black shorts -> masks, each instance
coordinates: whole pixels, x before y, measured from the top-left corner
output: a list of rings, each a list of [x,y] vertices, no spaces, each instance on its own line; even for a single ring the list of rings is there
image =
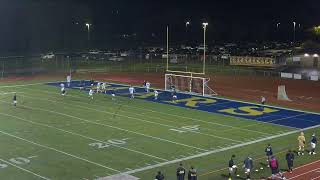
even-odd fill
[[[293,161],[289,161],[287,162],[288,168],[292,168],[293,166]]]
[[[280,172],[279,171],[278,168],[271,168],[272,174],[276,174]]]

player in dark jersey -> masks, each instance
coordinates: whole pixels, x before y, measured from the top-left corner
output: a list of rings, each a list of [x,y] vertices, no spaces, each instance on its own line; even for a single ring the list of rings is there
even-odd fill
[[[232,174],[237,175],[237,167],[234,161],[235,155],[232,155],[230,160],[229,161],[228,165],[229,171],[229,180],[231,180],[232,176]]]
[[[159,171],[155,178],[155,180],[164,180],[164,175],[160,172],[162,171]]]
[[[197,180],[197,171],[196,170],[192,165],[191,168],[188,173],[188,180]]]
[[[17,105],[17,97],[15,92],[13,98],[13,104],[15,108]]]
[[[184,180],[185,178],[185,169],[182,164],[181,162],[179,166],[177,169],[177,180]]]
[[[269,145],[265,148],[265,152],[267,157],[267,162],[269,168],[269,162],[272,156],[273,156],[273,153],[272,149],[271,144],[267,144]]]

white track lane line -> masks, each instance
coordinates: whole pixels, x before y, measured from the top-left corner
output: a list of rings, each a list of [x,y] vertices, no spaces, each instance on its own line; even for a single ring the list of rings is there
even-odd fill
[[[0,160],[1,161],[16,168],[28,173],[38,177],[45,180],[51,180],[48,178],[38,174],[26,169],[21,167],[9,162],[10,161],[8,161],[1,159]]]

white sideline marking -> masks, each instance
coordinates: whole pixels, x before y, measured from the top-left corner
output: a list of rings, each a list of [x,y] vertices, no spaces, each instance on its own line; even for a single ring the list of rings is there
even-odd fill
[[[5,93],[1,92],[0,95],[2,95],[13,94],[17,92],[3,92]]]
[[[43,111],[48,112],[55,114],[58,114],[64,116],[69,117],[83,121],[89,123],[94,124],[111,128],[116,129],[123,131],[128,132],[135,134],[137,134],[141,136],[148,137],[154,139],[155,139],[166,142],[187,147],[204,151],[208,151],[208,150],[196,147],[189,145],[188,145],[181,143],[169,140],[158,137],[153,136],[141,133],[134,131],[129,130],[114,126],[102,123],[100,123],[93,121],[88,120],[78,117],[67,114],[54,111],[44,109],[40,108],[36,108],[29,106],[20,105],[20,107],[23,107],[35,110]],[[0,100],[2,102],[7,103],[6,101]],[[9,102],[8,104],[10,104]]]
[[[37,98],[25,95],[21,95],[32,99],[37,99],[39,100],[51,102],[63,104],[70,105],[78,107],[89,110],[94,111],[111,115],[115,114],[114,113],[110,113],[108,112],[95,109],[79,105],[65,103],[60,101],[55,101],[42,98]],[[160,123],[155,122],[151,121],[145,120],[142,119],[129,116],[120,114],[116,115],[118,116],[125,117],[130,119],[134,119],[135,120],[149,123],[154,124],[155,124],[166,127],[180,129],[180,127],[177,127]],[[241,143],[242,141],[232,139],[218,136],[210,134],[198,132],[199,131],[187,131],[190,132],[203,135],[217,138],[231,141]],[[25,94],[27,93],[22,93]]]
[[[17,168],[28,173],[33,174],[33,175],[38,177],[42,179],[49,180],[51,180],[49,178],[45,177],[31,171],[21,167],[9,162],[10,161],[8,161],[1,159],[0,160],[1,161],[12,166]]]
[[[70,154],[60,150],[44,145],[28,140],[14,135],[0,130],[0,134],[1,133],[8,136],[21,140],[40,147],[54,151],[77,159],[84,161],[88,163],[93,164],[97,166],[102,167],[106,169],[112,170],[112,171],[120,173],[120,171],[103,165],[98,163],[96,163],[92,161],[79,157],[75,155]]]
[[[172,114],[165,112],[166,113],[162,112],[156,111],[149,109],[146,108],[132,107],[125,104],[121,103],[114,102],[114,104],[121,105],[126,107],[130,109],[137,109],[151,112],[155,113],[168,115],[170,116],[177,117],[185,119],[189,119],[189,120],[201,122],[209,124],[218,125],[223,127],[227,127],[235,129],[239,129],[244,131],[253,132],[261,134],[269,135],[268,133],[247,129],[245,129],[237,127],[219,123],[207,121],[199,119],[192,118],[178,115]],[[48,94],[56,94],[49,91],[43,90],[38,90],[27,88],[22,88],[25,89],[29,89],[27,90],[42,92]],[[76,98],[80,99],[82,99],[85,97],[74,95],[70,95],[68,96]],[[158,102],[148,101],[149,102],[153,103],[157,103]],[[248,120],[248,119],[239,118],[239,119]],[[199,111],[201,110],[193,109],[191,109],[194,110]],[[236,118],[233,116],[229,116],[227,117],[232,117]],[[226,116],[228,115],[225,115],[221,114],[221,115]],[[264,122],[256,121],[262,123]],[[77,103],[81,103],[83,102],[79,102]],[[204,112],[205,111],[201,111],[202,112]],[[175,107],[177,107],[176,105]],[[290,128],[292,128],[291,126]]]
[[[13,115],[2,113],[0,111],[0,115],[2,115],[10,117],[21,120],[22,121],[27,122],[31,124],[34,124],[42,126],[49,128],[55,129],[59,131],[77,136],[79,136],[83,138],[95,141],[102,142],[104,143],[104,141],[94,138],[93,138],[80,134],[65,130],[52,126],[45,124],[32,121],[19,117]],[[166,159],[162,158],[152,155],[138,151],[123,147],[115,144],[111,144],[111,146],[114,146],[123,149],[140,154],[142,154],[146,156],[158,159],[165,161],[169,161]],[[38,156],[33,156],[29,158],[37,157]],[[124,139],[122,140],[125,140],[130,139],[128,138]]]
[[[245,146],[269,140],[285,136],[297,133],[311,129],[317,128],[320,127],[320,125],[315,125],[317,126],[314,126],[302,129],[292,131],[284,133],[285,134],[271,136],[269,137],[257,140],[231,146],[220,149],[215,150],[206,152],[199,154],[191,156],[185,158],[177,159],[170,161],[161,163],[154,165],[148,166],[133,170],[125,172],[123,173],[126,174],[132,174],[147,170],[153,169],[154,168],[161,167],[167,165],[173,164],[192,159],[210,155],[213,154],[229,150]]]
[[[34,83],[30,84],[26,84],[18,85],[14,85],[0,86],[0,88],[16,87],[22,87],[29,86],[38,85],[42,85],[45,83]]]

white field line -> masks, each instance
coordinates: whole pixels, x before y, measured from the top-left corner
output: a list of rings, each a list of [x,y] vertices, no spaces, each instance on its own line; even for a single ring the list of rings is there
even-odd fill
[[[47,149],[63,154],[74,158],[80,160],[81,160],[90,164],[96,165],[96,166],[100,167],[120,173],[120,171],[106,166],[92,161],[88,160],[84,158],[82,158],[78,156],[71,154],[68,153],[51,147],[37,143],[14,135],[0,130],[0,133],[14,138],[17,139],[24,141],[37,146]]]
[[[291,116],[278,119],[270,120],[272,121],[266,121],[269,122],[274,122],[283,120],[288,119],[294,118],[297,117],[307,115],[305,114],[300,114],[292,116]],[[250,124],[252,125],[242,126],[242,127],[246,128],[254,126],[256,126],[256,124]],[[229,130],[225,130],[224,132],[230,131],[230,128]],[[284,126],[287,127],[292,128],[294,127]],[[283,126],[285,125],[280,125]]]
[[[129,171],[123,173],[126,174],[132,174],[160,167],[167,165],[175,164],[180,162],[189,160],[206,156],[217,153],[233,149],[242,147],[253,144],[281,137],[297,133],[311,129],[317,128],[320,127],[320,125],[316,125],[318,126],[314,126],[302,129],[296,130],[295,130],[281,134],[268,137],[260,139],[253,141],[247,142],[240,144],[223,148],[210,151],[202,153],[184,158],[178,159],[153,165],[144,167]]]
[[[59,101],[55,101],[42,98],[37,98],[29,96],[23,95],[21,96],[23,96],[34,99],[36,99],[44,101],[57,103],[69,105],[89,110],[94,111],[111,115],[115,114],[114,113],[106,112],[108,111],[103,111],[87,107],[79,105],[72,104],[66,103]],[[180,129],[180,127],[177,127],[165,124],[155,122],[141,119],[142,118],[137,118],[130,116],[119,114],[117,114],[117,116],[126,117],[124,118],[133,119],[139,121],[145,122],[147,123],[154,124],[162,126],[176,129]],[[227,140],[235,142],[244,142],[242,141],[236,140],[228,138],[218,136],[210,134],[198,132],[199,131],[189,131],[189,132],[198,134],[206,136],[214,137],[215,138]],[[24,94],[26,94],[25,92]],[[68,106],[67,107],[68,109]]]
[[[29,109],[41,111],[47,112],[64,116],[80,120],[84,122],[85,122],[101,126],[103,126],[119,130],[130,133],[135,134],[142,136],[147,137],[161,141],[167,142],[178,145],[186,147],[203,151],[208,151],[208,150],[201,148],[199,148],[194,146],[188,145],[181,143],[158,137],[145,134],[134,131],[129,130],[114,126],[102,123],[99,123],[95,121],[92,121],[82,118],[67,114],[49,110],[40,108],[37,108],[29,106],[19,105],[21,107],[29,108]],[[8,104],[10,104],[2,100],[0,100],[0,101]]]
[[[262,134],[269,135],[269,133],[266,133],[254,130],[251,130],[239,127],[213,122],[203,120],[179,115],[173,114],[170,113],[157,111],[146,108],[133,107],[122,103],[118,103],[114,102],[114,104],[116,104],[124,106],[130,109],[136,109],[140,110],[147,111],[154,113],[162,114],[168,116],[176,117],[186,119],[188,120],[200,122],[208,124],[217,125],[234,129],[238,129],[244,131],[252,132]],[[52,92],[44,90],[38,90],[27,88],[22,88],[25,89],[29,89],[27,90],[42,92],[48,94],[57,94]],[[74,95],[68,95],[68,96],[80,99],[82,99],[85,97]],[[257,125],[261,124],[264,122],[256,121],[258,123]],[[230,117],[236,118],[237,117],[231,116],[227,116]],[[155,103],[157,102],[147,101],[150,102]],[[243,120],[247,120],[248,119],[244,119],[240,118]],[[221,114],[221,115],[226,116],[228,115],[225,115]],[[194,110],[196,109],[191,109]],[[104,103],[106,103],[105,101]],[[197,111],[199,111],[198,109]],[[201,112],[203,112],[202,110]],[[213,120],[215,120],[214,118]],[[268,124],[270,124],[269,122]],[[274,125],[273,123],[272,125]],[[292,128],[291,126],[290,128]]]
[[[318,169],[314,169],[301,174],[297,175],[293,177],[288,178],[288,180],[294,179],[299,177],[310,173],[316,171],[320,169],[320,168],[316,168]]]
[[[12,85],[0,86],[0,88],[4,88],[15,87],[22,87],[31,86],[38,85],[42,85],[45,83],[33,83],[31,84],[26,84],[16,85]]]
[[[9,162],[10,161],[8,161],[1,159],[0,160],[1,161],[12,166],[21,170],[28,173],[38,177],[45,180],[51,180],[49,178],[45,177],[31,171],[21,167]]]
[[[35,124],[41,126],[42,126],[53,129],[66,133],[71,134],[75,136],[78,136],[87,139],[95,141],[104,143],[104,141],[94,138],[89,137],[84,135],[69,131],[65,130],[52,126],[42,123],[40,123],[28,120],[24,118],[19,117],[12,115],[0,112],[0,115],[2,115],[10,117],[21,120],[22,121],[27,122],[31,124]],[[149,154],[138,151],[128,148],[123,147],[118,145],[112,144],[111,145],[113,146],[130,151],[136,153],[140,154],[157,159],[164,161],[169,161],[166,159],[162,158]]]

